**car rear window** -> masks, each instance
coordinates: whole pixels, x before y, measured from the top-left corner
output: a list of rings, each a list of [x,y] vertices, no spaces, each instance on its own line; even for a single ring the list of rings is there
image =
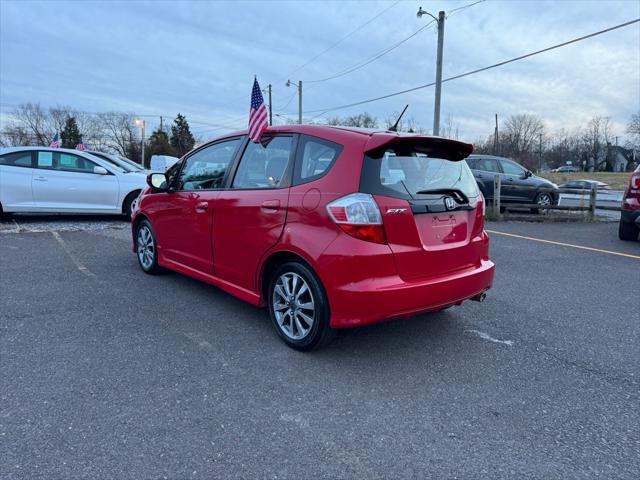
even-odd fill
[[[455,190],[460,192],[468,198],[476,198],[479,194],[477,184],[466,162],[449,160],[430,156],[427,150],[416,146],[401,144],[367,155],[364,160],[361,179],[361,191],[369,193],[404,199],[419,199],[431,193],[442,193],[446,190]]]

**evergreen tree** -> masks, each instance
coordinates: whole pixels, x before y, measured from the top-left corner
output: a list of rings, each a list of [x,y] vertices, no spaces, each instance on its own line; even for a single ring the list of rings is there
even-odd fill
[[[74,149],[78,144],[82,142],[82,137],[78,128],[75,118],[72,116],[68,116],[65,122],[64,127],[61,133],[61,148],[67,148]]]
[[[151,155],[162,155],[177,156],[177,153],[169,142],[169,138],[166,132],[158,127],[157,129],[153,131],[146,144],[145,149],[145,166],[149,167]]]
[[[195,140],[190,130],[189,124],[184,116],[178,113],[171,128],[171,136],[170,141],[171,145],[179,157],[181,157],[192,149],[195,144]]]

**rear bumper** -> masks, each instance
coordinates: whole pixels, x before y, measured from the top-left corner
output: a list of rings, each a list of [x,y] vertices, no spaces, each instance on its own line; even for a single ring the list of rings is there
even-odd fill
[[[329,293],[332,314],[331,326],[335,328],[347,328],[370,324],[389,319],[407,317],[414,314],[431,311],[436,311],[450,305],[458,304],[491,288],[495,269],[494,263],[488,260],[482,260],[479,266],[448,274],[407,282],[396,275],[368,279],[334,288]]]
[[[621,209],[621,222],[630,223],[634,223],[640,227],[640,209]]]

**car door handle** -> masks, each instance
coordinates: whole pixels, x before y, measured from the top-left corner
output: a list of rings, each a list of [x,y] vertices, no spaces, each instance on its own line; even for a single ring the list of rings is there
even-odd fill
[[[479,178],[483,178],[483,175],[481,174],[477,174],[478,179]]]
[[[45,182],[47,181],[47,178],[45,177],[36,177],[32,180],[36,181]]]
[[[208,210],[208,202],[204,201],[206,202],[200,202],[196,204],[195,209],[198,212],[204,212]]]
[[[261,206],[263,210],[270,211],[275,211],[279,210],[280,206],[280,201],[278,200],[271,200],[267,201],[264,201]]]

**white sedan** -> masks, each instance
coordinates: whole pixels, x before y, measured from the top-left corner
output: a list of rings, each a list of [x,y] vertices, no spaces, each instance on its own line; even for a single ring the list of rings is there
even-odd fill
[[[41,147],[14,147],[0,149],[0,213],[19,212],[39,212],[109,214],[123,214],[130,217],[139,193],[146,187],[146,174],[138,172],[128,172],[118,166],[85,152],[69,149]]]

